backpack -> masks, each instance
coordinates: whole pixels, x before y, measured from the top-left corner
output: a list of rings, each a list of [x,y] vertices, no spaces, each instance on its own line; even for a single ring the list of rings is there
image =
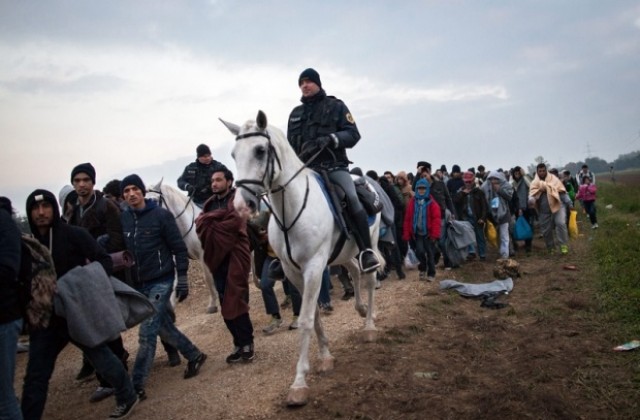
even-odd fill
[[[22,307],[25,308],[25,319],[30,330],[43,329],[48,326],[53,312],[53,298],[56,292],[57,277],[53,260],[50,251],[37,240],[30,235],[23,235],[21,239],[22,253],[22,263],[19,277],[20,283],[20,291]]]

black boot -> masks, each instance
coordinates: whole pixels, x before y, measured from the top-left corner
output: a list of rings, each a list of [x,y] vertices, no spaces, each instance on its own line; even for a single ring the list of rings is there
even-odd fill
[[[352,214],[354,231],[356,241],[360,250],[360,254],[358,256],[358,261],[360,266],[360,270],[364,273],[369,273],[374,271],[381,265],[375,253],[371,248],[371,239],[367,219],[367,213],[363,210],[361,210]]]

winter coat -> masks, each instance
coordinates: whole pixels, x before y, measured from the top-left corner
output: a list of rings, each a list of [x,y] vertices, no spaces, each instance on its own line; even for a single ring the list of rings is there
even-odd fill
[[[21,318],[22,309],[19,297],[18,278],[18,274],[20,269],[21,255],[21,235],[18,227],[7,210],[0,209],[0,323],[6,323]]]
[[[486,221],[488,216],[488,207],[485,194],[480,188],[474,187],[469,193],[460,188],[457,193],[454,195],[453,200],[455,206],[458,219],[463,220],[468,220],[469,218],[467,205],[469,205],[468,201],[469,197],[471,199],[470,208],[477,222],[482,221]]]
[[[105,197],[101,191],[95,191],[93,196],[87,204],[83,206],[76,204],[68,222],[69,224],[82,227],[88,230],[92,237],[97,240],[107,235],[109,239],[105,241],[107,254],[122,251],[124,248],[124,243],[120,218],[120,208],[115,202]]]
[[[158,206],[154,201],[145,198],[145,207],[139,211],[129,208],[120,215],[127,249],[133,253],[136,263],[132,268],[132,272],[134,279],[134,284],[139,283],[150,282],[173,277],[176,272],[179,276],[187,274],[189,262],[187,248],[175,220],[174,216],[167,210]]]
[[[576,199],[588,202],[596,200],[596,196],[597,186],[592,183],[590,184],[584,184],[580,186]]]
[[[441,218],[440,207],[436,202],[432,195],[430,195],[430,199],[427,208],[427,235],[429,239],[438,240],[441,235]],[[412,197],[406,208],[403,226],[403,233],[402,240],[407,241],[415,237],[414,227],[413,225],[415,210],[415,197]]]

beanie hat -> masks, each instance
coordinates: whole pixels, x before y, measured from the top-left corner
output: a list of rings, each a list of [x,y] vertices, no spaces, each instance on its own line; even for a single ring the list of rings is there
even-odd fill
[[[76,174],[81,173],[86,173],[90,178],[93,184],[95,184],[96,172],[94,168],[91,163],[82,163],[73,168],[73,169],[71,173],[71,183],[73,183],[73,180]]]
[[[74,188],[70,185],[67,185],[63,186],[59,193],[58,197],[58,201],[63,210],[66,202],[69,197],[70,193],[74,191]]]
[[[201,157],[207,155],[211,155],[211,152],[209,147],[205,144],[201,144],[197,147],[196,151],[197,153],[197,157]]]
[[[363,175],[362,169],[359,167],[355,167],[350,170],[350,174],[356,175],[362,177]]]
[[[458,165],[453,165],[452,168],[451,172],[452,174],[456,173],[460,173],[461,171],[460,166]]]
[[[447,168],[445,164],[442,164],[440,168],[441,171],[446,172],[447,172]]]
[[[464,173],[462,177],[464,182],[470,182],[474,180],[474,175],[472,172],[468,171]]]
[[[429,162],[423,161],[419,161],[416,166],[417,167],[418,167],[422,166],[424,170],[425,169],[431,169],[431,164]]]
[[[370,170],[366,172],[366,175],[376,181],[378,181],[379,177],[376,171],[372,170]]]
[[[122,195],[125,188],[130,185],[133,185],[139,188],[142,192],[143,196],[146,195],[146,189],[144,184],[141,178],[137,174],[129,175],[122,180],[120,186],[120,195]]]
[[[322,86],[318,72],[312,68],[307,68],[300,74],[298,82],[298,86],[300,86],[303,80],[307,79],[308,80],[314,83],[319,87],[322,88]]]

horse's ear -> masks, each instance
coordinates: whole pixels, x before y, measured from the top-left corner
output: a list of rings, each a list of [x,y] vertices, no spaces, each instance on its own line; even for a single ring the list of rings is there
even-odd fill
[[[162,185],[163,179],[163,177],[162,177],[157,186],[158,189],[160,189]]]
[[[232,134],[237,135],[239,134],[240,128],[238,125],[225,121],[220,118],[219,119],[227,128]]]
[[[261,110],[259,110],[258,113],[256,120],[257,125],[260,130],[265,130],[267,126],[267,118],[265,113]]]

